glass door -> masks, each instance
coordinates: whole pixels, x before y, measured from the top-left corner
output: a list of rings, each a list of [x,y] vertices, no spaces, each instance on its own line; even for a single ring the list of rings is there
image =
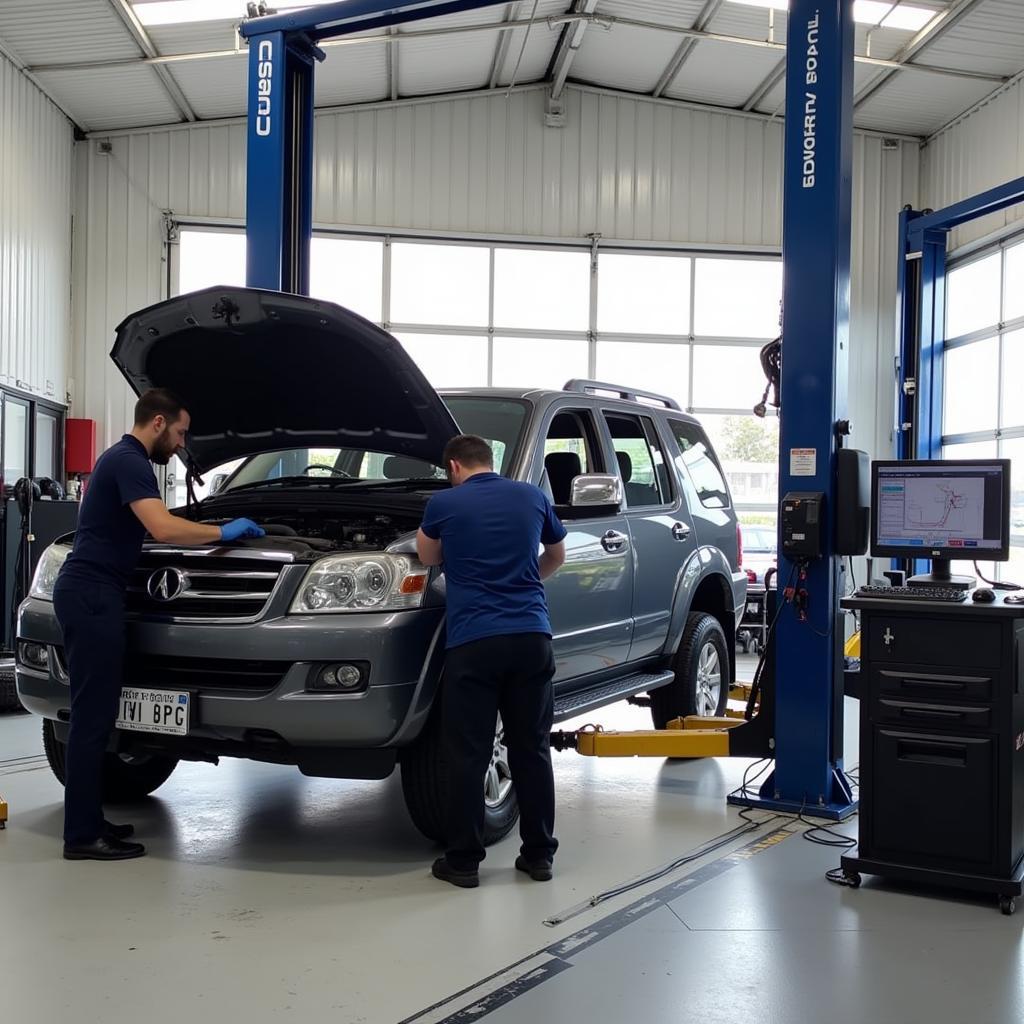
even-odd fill
[[[30,407],[27,401],[4,394],[2,410],[2,463],[0,463],[0,497],[6,498],[10,496],[17,481],[28,474],[30,461]]]

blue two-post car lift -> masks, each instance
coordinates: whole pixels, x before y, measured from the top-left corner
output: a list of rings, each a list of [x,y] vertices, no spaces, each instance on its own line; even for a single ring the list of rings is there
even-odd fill
[[[582,753],[607,756],[773,756],[775,769],[757,791],[738,795],[733,802],[841,818],[856,808],[842,768],[842,631],[838,608],[841,567],[833,549],[836,491],[837,423],[845,416],[848,350],[853,66],[853,0],[790,0],[785,143],[784,270],[784,343],[781,380],[780,492],[819,492],[822,496],[823,555],[800,568],[780,554],[779,578],[783,585],[798,578],[808,600],[803,617],[784,607],[777,621],[774,664],[769,665],[756,714],[719,720],[686,719],[661,732],[577,734],[572,745]],[[501,0],[351,0],[245,21],[240,32],[249,42],[247,285],[308,295],[313,169],[313,78],[316,63],[325,57],[318,44],[327,38],[505,3]]]

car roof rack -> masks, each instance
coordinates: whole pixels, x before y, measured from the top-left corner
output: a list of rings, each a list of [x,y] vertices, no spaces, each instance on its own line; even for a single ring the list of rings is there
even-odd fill
[[[625,400],[651,405],[659,405],[663,407],[682,412],[681,408],[676,400],[664,395],[632,388],[626,388],[619,385],[588,379],[571,379],[564,386],[562,390],[567,392],[586,393],[606,392]]]

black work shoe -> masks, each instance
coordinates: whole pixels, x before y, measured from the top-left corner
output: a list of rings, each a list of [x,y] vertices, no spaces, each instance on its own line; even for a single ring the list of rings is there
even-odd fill
[[[526,859],[523,855],[519,855],[515,862],[515,869],[529,875],[535,881],[550,881],[553,876],[553,866],[551,861],[544,860],[530,861]]]
[[[137,843],[128,843],[112,837],[104,836],[89,843],[64,845],[63,856],[65,860],[94,860],[107,861],[131,859],[143,856],[146,852],[144,845]]]
[[[104,836],[122,841],[127,839],[134,835],[135,829],[132,824],[116,825],[104,820]]]
[[[445,857],[437,859],[432,866],[432,874],[436,878],[462,888],[474,888],[479,886],[479,875],[477,870],[459,870],[451,866]]]

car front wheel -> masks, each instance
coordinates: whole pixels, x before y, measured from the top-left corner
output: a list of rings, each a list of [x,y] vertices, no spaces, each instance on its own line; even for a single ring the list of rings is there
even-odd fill
[[[401,768],[402,788],[407,808],[414,824],[429,839],[442,845],[445,841],[445,819],[447,806],[448,764],[444,747],[440,714],[436,708],[423,732],[414,744],[403,750]],[[490,845],[505,837],[515,826],[519,815],[518,803],[511,775],[501,716],[497,720],[491,758],[483,779],[484,813],[484,844]]]
[[[671,720],[688,716],[713,717],[723,714],[727,705],[730,682],[730,665],[726,636],[719,621],[708,613],[690,613],[676,657],[674,666],[675,678],[671,683],[650,693],[652,717],[655,728],[664,729]]]
[[[103,801],[107,803],[127,803],[139,800],[151,794],[166,782],[177,766],[178,759],[158,756],[134,756],[107,752],[103,755],[102,782]],[[63,785],[66,779],[67,757],[67,746],[57,738],[53,721],[43,720],[43,739],[44,751],[54,776]]]

